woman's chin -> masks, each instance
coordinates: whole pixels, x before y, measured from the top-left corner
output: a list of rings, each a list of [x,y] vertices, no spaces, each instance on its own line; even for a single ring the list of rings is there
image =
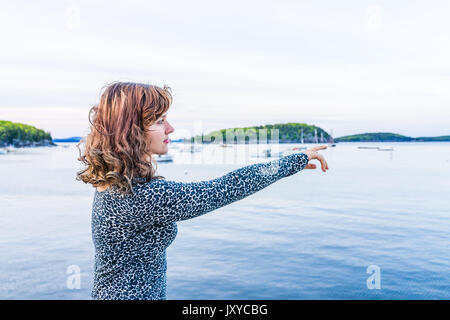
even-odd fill
[[[166,148],[167,149],[163,150],[159,153],[157,154],[162,155],[163,155],[168,153],[168,149]]]
[[[163,155],[168,153],[168,146],[166,146],[162,148],[161,149],[156,151],[157,150],[153,150],[152,153],[152,154],[157,155]]]

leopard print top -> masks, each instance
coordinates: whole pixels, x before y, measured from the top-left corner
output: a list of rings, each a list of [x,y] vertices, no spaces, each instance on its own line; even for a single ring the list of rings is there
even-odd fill
[[[266,187],[282,178],[290,176],[304,169],[308,162],[308,156],[304,153],[295,153],[270,161],[246,166],[230,172],[213,180],[187,183],[156,179],[143,183],[133,182],[133,194],[127,195],[118,194],[115,185],[101,192],[96,190],[93,201],[91,226],[95,252],[94,283],[92,291],[92,299],[125,299],[166,300],[166,249],[173,241],[177,234],[176,222],[197,217],[242,199]]]

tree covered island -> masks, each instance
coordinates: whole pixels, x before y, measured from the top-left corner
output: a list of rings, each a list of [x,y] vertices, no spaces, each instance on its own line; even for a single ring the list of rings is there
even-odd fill
[[[53,143],[52,138],[50,133],[40,129],[38,129],[30,125],[3,120],[0,120],[0,147],[6,147],[10,146],[17,147],[25,147],[48,146],[54,146],[57,145]]]
[[[424,137],[419,137],[415,138],[393,133],[386,133],[382,132],[357,134],[335,138],[330,134],[321,128],[314,125],[308,125],[304,123],[288,123],[282,124],[265,125],[239,128],[231,128],[214,131],[206,134],[198,135],[181,139],[185,143],[220,143],[229,144],[238,143],[242,144],[257,143],[327,143],[352,142],[411,142],[450,141],[450,136]]]
[[[288,123],[286,124],[272,124],[240,128],[231,128],[214,131],[206,134],[196,135],[189,138],[184,138],[182,142],[212,143],[223,144],[241,143],[243,144],[258,143],[262,144],[267,143],[324,143],[333,142],[333,139],[329,133],[322,129],[313,125],[309,125],[302,123]]]
[[[450,141],[450,136],[426,137],[419,137],[415,138],[393,133],[364,133],[362,134],[358,134],[346,136],[335,138],[335,142],[419,142],[442,141]]]

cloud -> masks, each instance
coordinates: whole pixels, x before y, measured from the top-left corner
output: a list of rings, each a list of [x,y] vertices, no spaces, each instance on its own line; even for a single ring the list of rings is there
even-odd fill
[[[448,2],[436,2],[431,6],[424,3],[402,1],[376,4],[364,1],[350,1],[345,4],[329,1],[314,3],[287,1],[278,4],[268,1],[222,2],[195,1],[172,3],[161,1],[129,1],[110,6],[105,2],[91,2],[81,1],[73,3],[44,1],[39,3],[21,2],[3,4],[0,13],[0,30],[10,30],[2,34],[3,49],[0,53],[0,117],[27,120],[44,125],[59,136],[76,135],[86,127],[86,112],[97,102],[101,87],[113,81],[132,81],[171,85],[174,93],[173,122],[180,128],[199,118],[222,129],[236,123],[277,122],[297,118],[299,122],[314,121],[336,125],[335,133],[354,130],[349,121],[368,124],[375,130],[379,122],[389,117],[394,129],[403,124],[413,125],[426,119],[430,125],[448,117],[450,96],[446,74],[450,74],[450,39],[448,33],[450,23],[446,16]]]

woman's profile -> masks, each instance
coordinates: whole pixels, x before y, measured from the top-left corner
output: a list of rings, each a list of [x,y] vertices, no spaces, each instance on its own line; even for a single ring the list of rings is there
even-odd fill
[[[320,146],[282,157],[276,160],[245,166],[213,180],[186,183],[167,180],[156,174],[157,164],[152,155],[168,153],[169,134],[175,130],[167,121],[167,113],[172,102],[170,88],[141,83],[115,82],[107,86],[101,95],[100,100],[89,112],[90,132],[77,146],[80,151],[79,159],[86,167],[77,174],[77,179],[96,187],[92,205],[92,236],[95,252],[94,283],[92,293],[93,299],[166,299],[166,250],[177,235],[177,221],[195,218],[248,196],[283,178],[290,176],[304,169],[316,169],[315,165],[308,162],[313,159],[319,159],[323,173],[329,168],[326,159],[316,151],[327,147]],[[84,141],[85,145],[83,154],[79,147]]]

